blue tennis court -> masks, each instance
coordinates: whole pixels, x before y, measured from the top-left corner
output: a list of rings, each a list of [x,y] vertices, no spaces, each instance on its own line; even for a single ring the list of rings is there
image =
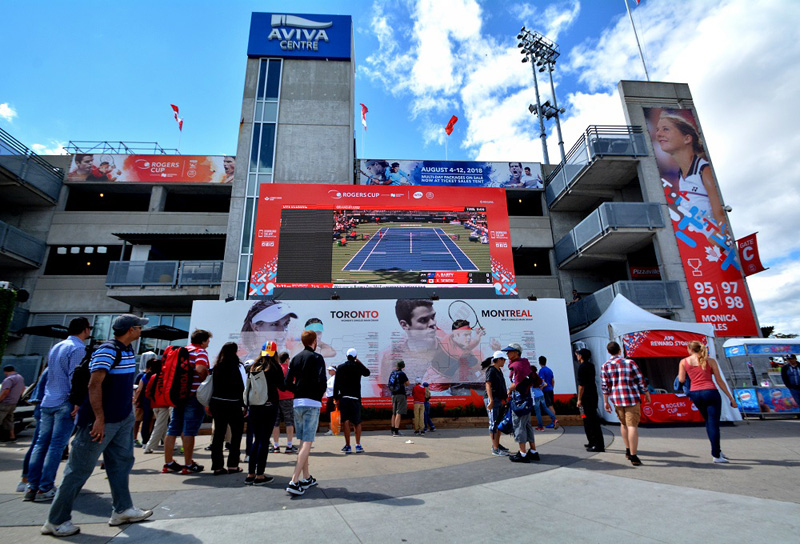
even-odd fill
[[[441,228],[398,228],[381,228],[358,252],[344,267],[343,271],[365,271],[388,270],[413,271],[477,271],[478,269],[472,261]]]

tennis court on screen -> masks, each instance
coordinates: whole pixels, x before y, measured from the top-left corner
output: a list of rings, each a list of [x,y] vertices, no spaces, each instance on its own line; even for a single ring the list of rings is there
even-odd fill
[[[380,229],[345,266],[342,270],[351,271],[397,270],[406,271],[477,271],[478,267],[471,260],[441,228],[429,227],[394,227]]]

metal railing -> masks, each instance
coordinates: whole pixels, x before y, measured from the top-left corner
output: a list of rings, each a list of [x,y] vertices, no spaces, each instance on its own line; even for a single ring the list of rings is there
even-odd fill
[[[65,149],[72,154],[82,153],[87,154],[98,154],[102,153],[111,154],[148,154],[177,155],[181,153],[178,150],[173,148],[163,148],[158,142],[110,141],[74,141],[70,140]]]
[[[598,157],[613,156],[631,157],[646,156],[648,152],[642,127],[638,126],[603,126],[593,125],[588,127],[566,155],[566,160],[562,162],[546,177],[545,190],[547,204],[551,205],[559,196],[570,188],[580,173]]]
[[[46,243],[43,241],[23,231],[4,222],[0,221],[0,252],[14,255],[32,262],[37,266],[40,266],[44,258],[46,250]]]
[[[217,285],[221,284],[223,261],[115,261],[110,263],[105,284],[108,288],[119,287],[134,287],[159,286],[172,288],[193,285]]]
[[[665,225],[659,203],[654,203],[607,202],[602,204],[577,225],[566,235],[554,245],[554,249],[558,265],[573,255],[581,251],[596,240],[610,231],[620,228],[661,228]]]
[[[567,311],[568,322],[571,329],[593,322],[607,309],[617,294],[621,294],[638,306],[645,309],[682,309],[684,305],[680,290],[680,283],[676,281],[619,281],[595,292],[568,306]]]
[[[39,156],[0,127],[0,166],[6,169],[24,183],[34,187],[56,202],[58,198],[64,177],[64,170],[54,166]]]

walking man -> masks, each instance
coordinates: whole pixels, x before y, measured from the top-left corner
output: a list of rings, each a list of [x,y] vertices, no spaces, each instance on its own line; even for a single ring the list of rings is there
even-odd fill
[[[135,356],[130,344],[140,337],[142,327],[149,319],[123,313],[112,322],[114,339],[103,344],[93,353],[89,366],[91,375],[88,386],[88,398],[78,411],[77,432],[73,442],[64,476],[51,506],[47,520],[41,529],[41,533],[62,537],[78,533],[81,529],[71,523],[71,514],[74,501],[83,486],[90,477],[102,453],[112,496],[113,509],[108,524],[114,526],[141,521],[150,517],[153,511],[136,508],[133,504],[129,489],[129,476],[134,463],[133,446],[133,431],[134,419],[131,396],[136,369]]]
[[[576,355],[579,365],[577,372],[578,391],[577,396],[577,408],[582,409],[584,428],[588,442],[585,446],[588,452],[605,452],[605,446],[598,411],[598,394],[596,384],[596,370],[594,364],[591,360],[591,351],[585,348],[577,350]]]
[[[28,485],[23,501],[45,501],[53,499],[56,492],[54,483],[64,450],[74,429],[73,406],[69,400],[72,374],[84,357],[86,350],[84,342],[91,334],[91,327],[86,317],[79,317],[70,321],[68,328],[69,337],[58,343],[50,350],[48,358],[48,377],[42,401],[38,435],[31,456],[28,472]]]
[[[485,379],[485,383],[486,391],[484,401],[487,408],[490,438],[492,445],[492,455],[497,456],[509,456],[508,449],[502,446],[499,441],[501,433],[497,428],[503,416],[503,403],[507,399],[508,393],[506,383],[501,369],[505,365],[507,354],[503,351],[497,351],[492,355],[491,364],[486,368]]]
[[[540,356],[538,359],[540,367],[538,375],[544,383],[542,389],[545,404],[552,414],[555,414],[554,403],[554,373],[547,365],[546,357]],[[558,420],[553,416],[553,420],[551,424],[547,425],[546,428],[558,428]]]
[[[796,354],[792,354],[787,357],[787,364],[784,364],[781,370],[781,374],[784,385],[788,388],[796,404],[800,407],[800,366],[798,362]]]
[[[409,383],[408,377],[403,370],[406,367],[404,361],[397,361],[395,370],[389,376],[388,388],[392,395],[392,408],[391,431],[393,437],[401,436],[400,427],[402,416],[407,413],[407,401],[406,388]]]
[[[3,369],[5,377],[0,388],[0,424],[2,428],[7,434],[7,440],[12,442],[16,440],[14,425],[14,412],[21,396],[25,389],[24,379],[20,374],[16,372],[15,367],[11,365],[7,365]]]
[[[615,411],[620,421],[620,430],[626,449],[626,458],[635,466],[640,466],[641,462],[637,455],[638,449],[638,426],[641,416],[640,397],[645,394],[645,403],[650,404],[650,394],[644,385],[643,377],[636,363],[632,360],[621,357],[621,348],[617,342],[608,342],[607,351],[611,357],[601,368],[604,407],[607,412],[611,412],[610,402],[614,404]]]
[[[355,433],[355,453],[364,453],[361,443],[362,424],[361,407],[361,378],[369,376],[371,371],[357,358],[357,351],[354,347],[347,350],[347,361],[338,367],[333,388],[333,396],[338,405],[341,415],[345,440],[345,445],[341,451],[346,454],[351,454],[350,431],[353,426]]]
[[[314,331],[306,330],[300,335],[304,349],[291,359],[286,378],[286,385],[295,395],[293,404],[294,408],[295,430],[301,443],[296,464],[292,478],[287,487],[287,492],[294,495],[303,495],[308,488],[317,485],[317,481],[309,472],[309,456],[318,425],[321,408],[321,399],[326,389],[325,362],[323,357],[314,351],[317,346],[317,336]],[[303,479],[299,479],[302,472]]]

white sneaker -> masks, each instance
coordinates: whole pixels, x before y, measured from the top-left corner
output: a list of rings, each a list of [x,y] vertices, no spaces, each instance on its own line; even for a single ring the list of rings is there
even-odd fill
[[[720,452],[720,457],[714,457],[713,460],[714,463],[729,463],[729,460],[721,453]]]
[[[250,458],[249,454],[248,456],[247,454],[244,458],[244,463],[248,463]]]
[[[142,510],[136,507],[132,507],[120,513],[114,512],[108,522],[109,526],[115,526],[142,521],[148,518],[153,514],[153,510]]]
[[[23,482],[21,482],[17,485],[16,490],[16,492],[19,493],[24,493],[27,489],[27,483]]]
[[[73,525],[70,519],[60,525],[56,526],[48,521],[44,523],[40,531],[44,535],[51,535],[57,537],[65,537],[80,533],[80,527]]]
[[[333,432],[330,430],[329,430],[323,434],[325,435],[323,436],[333,436]]]
[[[47,491],[38,491],[35,496],[33,500],[36,502],[44,502],[52,500],[55,496],[57,491],[56,486]]]

